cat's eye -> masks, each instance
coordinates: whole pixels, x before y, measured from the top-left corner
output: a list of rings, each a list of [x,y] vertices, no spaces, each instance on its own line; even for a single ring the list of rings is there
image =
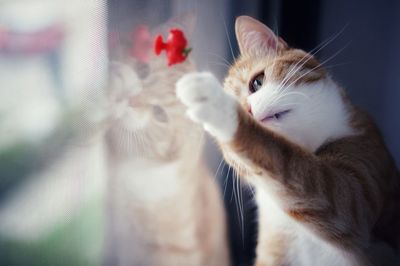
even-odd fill
[[[168,121],[168,116],[166,112],[162,107],[158,105],[154,105],[152,108],[153,115],[155,119],[159,122],[163,123],[167,123]]]
[[[249,84],[249,89],[251,93],[253,93],[257,91],[262,87],[264,80],[264,73],[260,73],[256,75],[255,75],[251,80]]]

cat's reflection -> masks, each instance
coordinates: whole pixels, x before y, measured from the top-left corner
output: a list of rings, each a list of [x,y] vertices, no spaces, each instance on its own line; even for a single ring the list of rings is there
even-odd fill
[[[201,156],[204,133],[202,127],[191,122],[185,114],[184,106],[177,100],[175,93],[175,83],[184,74],[196,70],[190,60],[172,67],[167,67],[164,57],[151,57],[147,63],[130,60],[115,62],[111,65],[110,87],[107,91],[110,114],[108,129],[105,135],[109,175],[107,188],[108,202],[108,220],[106,246],[107,265],[227,265],[228,257],[224,212],[218,187],[202,162]]]

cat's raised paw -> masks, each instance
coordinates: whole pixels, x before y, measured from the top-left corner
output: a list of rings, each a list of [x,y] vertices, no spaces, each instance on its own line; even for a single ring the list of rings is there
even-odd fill
[[[181,102],[188,107],[187,114],[193,121],[203,124],[204,128],[212,135],[222,141],[228,141],[232,139],[237,129],[237,114],[238,106],[236,100],[225,92],[219,82],[211,73],[205,72],[185,74],[176,84],[176,93]]]
[[[185,75],[178,81],[176,85],[177,91],[177,96],[186,106],[216,101],[220,97],[222,92],[222,88],[219,82],[211,73],[206,72],[202,72],[198,73],[197,72],[191,73]]]

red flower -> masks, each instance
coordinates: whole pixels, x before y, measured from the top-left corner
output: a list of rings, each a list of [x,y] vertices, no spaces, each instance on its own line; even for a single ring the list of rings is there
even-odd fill
[[[164,42],[162,36],[158,35],[155,40],[154,46],[154,50],[157,56],[165,49],[168,61],[168,66],[179,63],[183,62],[187,57],[191,50],[191,48],[187,48],[187,41],[183,32],[179,29],[175,28],[170,30],[170,33],[166,42]]]

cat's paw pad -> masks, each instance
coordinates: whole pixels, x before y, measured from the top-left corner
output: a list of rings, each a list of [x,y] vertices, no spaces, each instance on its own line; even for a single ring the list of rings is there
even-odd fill
[[[177,96],[186,106],[216,101],[221,94],[222,89],[220,84],[218,80],[210,73],[206,72],[200,73],[190,73],[185,75],[178,81],[176,85],[177,91]]]
[[[187,114],[193,121],[203,124],[204,127],[208,132],[222,141],[228,141],[232,139],[237,129],[237,102],[233,97],[224,92],[222,87],[219,82],[211,73],[204,72],[202,73],[191,73],[184,76],[176,83],[177,97],[188,107]]]

